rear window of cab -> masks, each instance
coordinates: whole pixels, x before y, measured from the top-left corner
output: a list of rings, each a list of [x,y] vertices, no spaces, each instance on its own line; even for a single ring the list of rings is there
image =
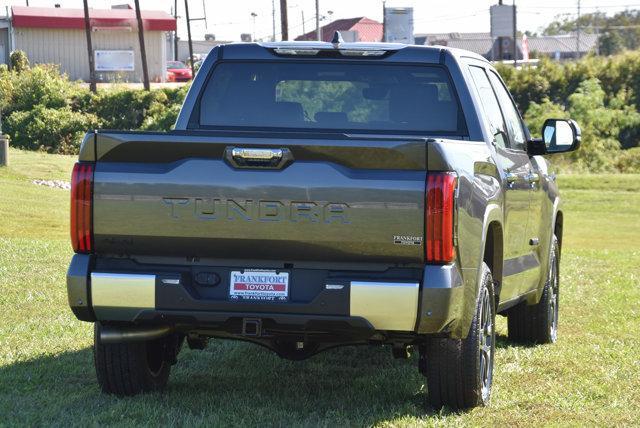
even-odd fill
[[[439,66],[374,64],[301,63],[285,61],[260,63],[250,62],[223,62],[217,65],[210,76],[199,102],[199,127],[207,129],[264,129],[327,130],[345,132],[367,132],[458,135],[466,135],[462,112],[447,71]]]

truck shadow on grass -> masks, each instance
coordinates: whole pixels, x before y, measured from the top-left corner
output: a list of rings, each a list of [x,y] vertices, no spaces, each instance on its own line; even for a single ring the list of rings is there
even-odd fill
[[[283,360],[266,350],[254,345],[236,342],[211,341],[205,351],[182,350],[177,365],[173,367],[168,387],[164,392],[121,398],[100,393],[95,377],[91,349],[38,358],[0,368],[0,389],[11,393],[0,393],[0,414],[7,415],[5,421],[30,424],[97,423],[191,424],[259,426],[270,425],[369,425],[405,417],[421,417],[448,414],[447,410],[437,412],[424,408],[425,382],[417,369],[417,354],[408,360],[394,360],[389,348],[375,348],[366,346],[331,349],[301,363]]]
[[[532,343],[525,343],[513,342],[508,339],[508,335],[504,334],[496,333],[496,341],[495,343],[496,349],[517,348],[534,348],[539,346],[543,346],[543,345]]]

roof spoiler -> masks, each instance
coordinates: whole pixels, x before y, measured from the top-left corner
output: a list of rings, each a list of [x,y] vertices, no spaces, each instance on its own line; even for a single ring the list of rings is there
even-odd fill
[[[345,42],[340,32],[336,30],[331,42],[311,41],[298,41],[270,42],[258,43],[262,47],[273,50],[277,55],[296,56],[315,56],[322,52],[334,52],[342,56],[357,57],[361,57],[382,56],[390,52],[394,52],[404,48],[408,45],[396,43],[374,43],[352,42]]]

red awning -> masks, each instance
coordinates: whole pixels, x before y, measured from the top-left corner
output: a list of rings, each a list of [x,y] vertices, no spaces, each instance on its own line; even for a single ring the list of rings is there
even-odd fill
[[[14,28],[46,28],[69,29],[84,29],[84,9],[51,8],[35,7],[12,6],[12,13],[13,19],[12,23]],[[89,9],[90,22],[92,27],[125,27],[138,28],[134,9]],[[160,11],[143,11],[141,13],[144,29],[148,31],[174,31],[176,27],[176,20],[166,12]]]

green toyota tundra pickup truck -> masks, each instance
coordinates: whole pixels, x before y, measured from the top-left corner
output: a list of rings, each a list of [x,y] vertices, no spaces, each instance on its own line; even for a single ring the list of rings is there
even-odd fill
[[[94,355],[98,382],[104,392],[125,396],[163,388],[184,342],[192,349],[204,349],[209,339],[236,339],[261,345],[288,359],[303,360],[331,347],[356,344],[387,345],[397,358],[407,358],[413,348],[419,353],[417,364],[427,383],[426,403],[436,407],[467,408],[490,402],[495,350],[495,316],[507,316],[509,340],[530,343],[553,343],[557,338],[560,254],[562,245],[563,211],[554,174],[542,155],[578,149],[581,130],[572,120],[548,119],[539,140],[532,138],[500,76],[485,59],[465,51],[439,47],[344,43],[337,36],[333,43],[303,42],[229,44],[212,49],[192,85],[172,132],[97,131],[86,134],[72,178],[71,234],[74,251],[67,277],[69,304],[78,319],[95,323]]]

